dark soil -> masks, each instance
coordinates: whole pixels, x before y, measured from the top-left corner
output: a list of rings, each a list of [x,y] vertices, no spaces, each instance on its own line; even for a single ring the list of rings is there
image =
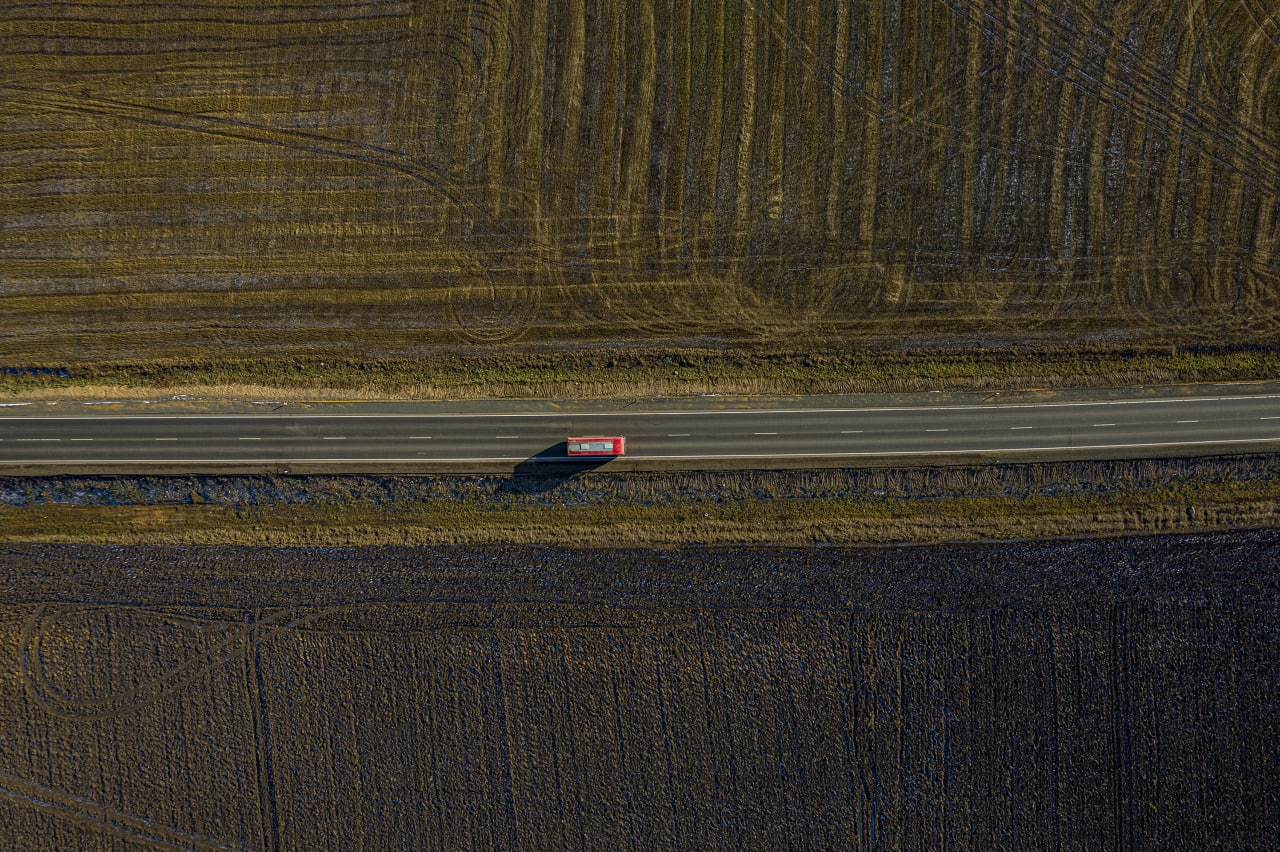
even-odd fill
[[[5,848],[489,849],[1074,848],[1275,848],[1280,841],[1280,668],[1280,532],[1241,533],[918,548],[772,550],[578,551],[547,548],[171,548],[8,545],[0,553],[0,844]]]

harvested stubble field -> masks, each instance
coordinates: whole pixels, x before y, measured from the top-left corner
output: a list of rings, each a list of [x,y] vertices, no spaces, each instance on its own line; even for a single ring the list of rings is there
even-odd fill
[[[831,389],[981,381],[950,368],[984,347],[1007,348],[1004,381],[1072,380],[1049,362],[1083,358],[1082,375],[1141,378],[1130,359],[1206,343],[1231,347],[1271,343],[1279,328],[1280,26],[1260,0],[460,0],[335,0],[112,3],[68,0],[0,6],[0,367],[66,367],[83,380],[109,384],[266,384],[404,394],[499,384],[498,393],[571,392],[583,371],[598,368],[590,394],[620,378],[648,388],[816,389],[803,368],[775,369],[793,354],[825,357]],[[1265,362],[1155,363],[1152,378],[1259,378],[1276,372],[1275,351]],[[665,357],[689,355],[709,369],[682,376]],[[66,379],[4,379],[8,390],[36,390]],[[893,371],[905,349],[920,370]],[[642,349],[638,367],[610,356]]]
[[[1280,533],[1257,533],[932,548],[787,550],[571,551],[548,548],[211,548],[7,546],[0,557],[0,846],[27,849],[804,849],[1275,848],[1280,842],[1280,668]]]

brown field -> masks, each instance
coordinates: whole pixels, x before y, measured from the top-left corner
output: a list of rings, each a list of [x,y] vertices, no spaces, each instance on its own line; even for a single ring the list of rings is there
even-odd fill
[[[1050,4],[1020,0],[338,0],[113,3],[70,1],[0,6],[0,366],[66,366],[82,373],[170,384],[186,372],[205,382],[324,385],[361,386],[357,365],[373,361],[391,389],[414,389],[436,358],[541,371],[546,352],[569,353],[566,369],[581,370],[593,351],[824,353],[849,365],[884,351],[1015,347],[1033,361],[1073,352],[1106,358],[1127,347],[1271,343],[1280,328],[1280,26],[1260,0],[1080,0]],[[1017,376],[1056,375],[1025,365]]]
[[[549,548],[208,548],[7,546],[0,552],[0,847],[31,850],[598,849],[1273,849],[1280,841],[1279,713],[1280,537],[1258,533],[933,548],[789,550],[572,551]]]

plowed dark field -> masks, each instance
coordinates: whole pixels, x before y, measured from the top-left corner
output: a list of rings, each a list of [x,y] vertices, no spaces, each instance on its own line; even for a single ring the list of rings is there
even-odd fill
[[[570,551],[545,548],[323,549],[10,546],[0,550],[0,847],[31,849],[546,849],[801,849],[1276,848],[1280,836],[1280,533],[1239,534],[902,549]]]
[[[214,364],[223,358],[420,358],[462,350],[491,357],[495,346],[708,346],[771,342],[809,352],[847,352],[850,340],[972,346],[995,340],[1065,347],[1154,341],[1260,343],[1274,339],[1280,302],[1277,249],[1280,136],[1280,25],[1266,0],[396,0],[65,2],[0,5],[0,356],[11,365]]]

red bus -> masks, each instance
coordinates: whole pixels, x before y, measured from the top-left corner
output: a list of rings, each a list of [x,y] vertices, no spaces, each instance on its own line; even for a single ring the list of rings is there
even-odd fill
[[[572,457],[587,456],[622,456],[625,452],[625,437],[619,436],[612,436],[608,437],[567,437],[567,455]]]

